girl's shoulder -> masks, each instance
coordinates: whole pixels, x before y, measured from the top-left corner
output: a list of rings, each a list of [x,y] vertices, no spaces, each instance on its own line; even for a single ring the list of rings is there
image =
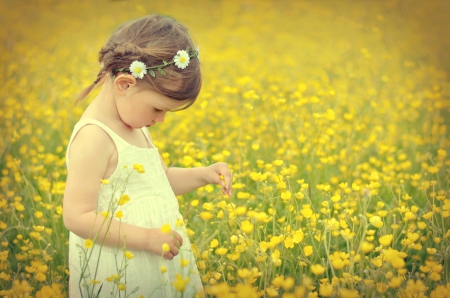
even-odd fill
[[[85,125],[76,125],[70,142],[67,148],[66,163],[68,171],[68,177],[66,183],[67,189],[71,189],[71,197],[78,199],[75,193],[77,192],[76,188],[82,186],[84,193],[97,194],[99,190],[99,183],[100,179],[105,179],[105,175],[109,176],[116,164],[111,165],[111,161],[117,155],[113,141],[105,131],[100,127],[96,125],[87,124]]]
[[[109,158],[115,152],[115,144],[106,130],[100,126],[92,123],[84,123],[80,122],[76,124],[70,141],[67,150],[67,157],[72,159],[74,155],[83,156],[89,159],[101,158]]]

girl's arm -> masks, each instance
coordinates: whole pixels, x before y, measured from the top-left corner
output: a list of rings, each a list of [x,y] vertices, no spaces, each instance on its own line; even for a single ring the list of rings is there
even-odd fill
[[[98,232],[97,241],[98,245],[105,236],[104,245],[122,247],[126,243],[126,249],[145,250],[161,255],[163,242],[169,244],[170,250],[164,255],[167,260],[178,254],[178,249],[182,244],[182,237],[174,231],[170,234],[165,234],[159,229],[149,229],[126,224],[113,219],[108,232],[105,224],[102,228],[103,216],[96,211],[101,178],[103,178],[110,159],[115,154],[116,148],[114,143],[103,129],[94,125],[87,125],[80,130],[70,146],[69,157],[70,161],[63,204],[63,216],[65,227],[80,237],[93,239]]]
[[[231,172],[227,164],[223,162],[216,163],[207,167],[183,168],[172,167],[168,168],[160,156],[163,167],[166,172],[169,182],[175,194],[179,195],[187,193],[208,184],[218,184],[222,186],[222,193],[231,196],[232,194],[232,177]]]
[[[222,186],[222,193],[231,196],[232,194],[232,175],[228,165],[224,162],[216,163],[207,167],[185,168],[172,167],[168,168],[160,155],[161,163],[165,171],[171,186],[176,196],[177,195],[181,195],[192,191],[209,184],[218,184]],[[153,143],[153,141],[150,132],[146,130],[147,135]]]

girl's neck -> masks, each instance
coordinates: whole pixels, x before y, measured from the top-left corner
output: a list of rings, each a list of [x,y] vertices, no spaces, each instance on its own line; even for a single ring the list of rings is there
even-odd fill
[[[101,87],[101,89],[97,96],[96,96],[86,109],[81,118],[90,118],[95,119],[111,127],[115,127],[121,129],[128,127],[122,121],[118,112],[116,104],[116,99],[112,83],[109,76],[105,76],[104,83]]]

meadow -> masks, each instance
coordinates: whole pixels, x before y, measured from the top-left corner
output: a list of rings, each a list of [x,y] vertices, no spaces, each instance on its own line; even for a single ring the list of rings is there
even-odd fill
[[[98,70],[98,52],[116,26],[127,20],[151,13],[171,15],[188,26],[199,46],[204,78],[202,91],[196,103],[187,110],[169,114],[164,123],[151,128],[152,136],[166,164],[187,167],[201,166],[225,160],[233,171],[233,196],[223,196],[217,187],[208,186],[178,198],[207,297],[450,297],[450,73],[449,2],[443,0],[323,1],[212,1],[66,1],[48,0],[11,2],[0,0],[0,133],[0,297],[66,297],[69,273],[67,264],[68,234],[61,218],[66,174],[65,151],[73,126],[98,89],[80,104],[74,105],[79,92],[94,81]],[[118,297],[133,297],[123,285],[118,292]],[[179,286],[179,297],[183,297],[183,288]]]

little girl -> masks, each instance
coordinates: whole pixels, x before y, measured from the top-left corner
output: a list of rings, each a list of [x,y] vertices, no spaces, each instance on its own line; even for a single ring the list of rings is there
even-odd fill
[[[69,265],[70,272],[69,297],[182,297],[194,297],[203,291],[195,261],[175,196],[189,192],[210,183],[221,185],[223,194],[231,195],[232,175],[226,163],[218,163],[205,167],[186,169],[165,166],[147,128],[163,121],[166,112],[184,109],[193,104],[201,89],[201,77],[198,53],[185,27],[171,18],[158,15],[150,15],[119,26],[101,50],[99,59],[102,67],[94,83],[82,92],[79,100],[83,99],[96,85],[102,84],[102,89],[85,111],[75,127],[67,149],[67,161],[68,173],[63,208],[64,225],[70,230]]]

